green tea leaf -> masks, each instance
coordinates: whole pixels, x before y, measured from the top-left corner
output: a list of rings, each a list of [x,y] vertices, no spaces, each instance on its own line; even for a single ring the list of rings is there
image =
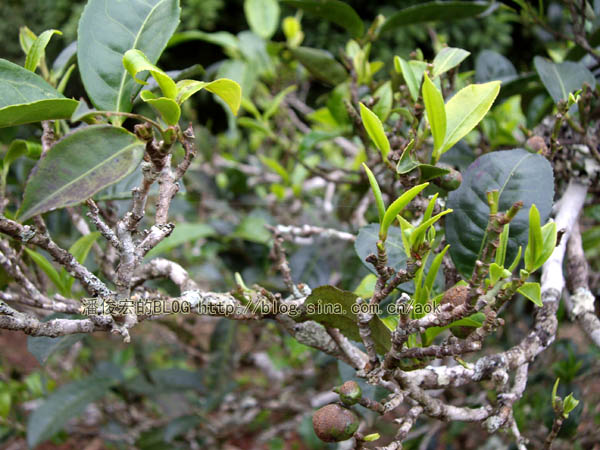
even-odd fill
[[[509,236],[510,224],[504,225],[502,233],[500,235],[499,244],[495,256],[495,261],[499,266],[504,267]]]
[[[290,50],[293,56],[317,79],[327,84],[333,85],[337,85],[342,83],[346,80],[348,75],[345,68],[338,62],[333,57],[329,52],[319,49],[304,47],[298,47]]]
[[[396,218],[407,205],[424,189],[430,184],[428,183],[423,183],[410,189],[404,193],[390,205],[386,211],[380,227],[380,239],[385,240],[387,236],[388,229]]]
[[[313,290],[311,294],[304,303],[309,312],[302,320],[313,320],[327,327],[337,328],[347,337],[357,342],[361,342],[357,321],[357,315],[352,312],[352,307],[356,302],[357,296],[353,293],[348,291],[344,291],[332,286],[322,286]],[[390,331],[384,323],[376,315],[370,323],[371,332],[378,353],[383,354],[389,350],[391,343],[391,335]],[[326,308],[331,308],[331,312],[327,311]]]
[[[447,120],[447,126],[445,140],[440,152],[444,153],[470,132],[480,122],[491,107],[500,90],[500,81],[494,81],[482,84],[472,84],[462,89],[451,98],[447,103],[445,107]]]
[[[577,407],[580,402],[580,401],[574,398],[572,393],[570,393],[563,401],[563,416],[568,419],[570,412],[571,412]]]
[[[81,333],[52,338],[43,336],[28,336],[27,341],[27,349],[36,359],[41,365],[45,364],[49,357],[56,353],[71,347],[78,342],[85,338],[86,334]],[[54,314],[49,317],[56,318]]]
[[[244,10],[247,21],[252,31],[265,39],[270,39],[277,29],[279,21],[280,9],[277,0],[244,0]]]
[[[437,161],[439,152],[442,147],[446,134],[447,120],[445,107],[443,98],[441,93],[425,73],[422,91],[423,98],[428,121],[430,125],[434,141],[434,160]]]
[[[391,81],[388,81],[383,84],[373,93],[373,97],[378,99],[377,103],[373,107],[372,111],[377,115],[379,119],[383,122],[387,119],[391,111],[393,102],[393,94],[392,90]]]
[[[263,116],[265,120],[269,120],[277,111],[283,101],[288,94],[296,90],[296,85],[292,85],[284,89],[275,96],[271,101],[265,111]]]
[[[179,121],[181,114],[181,109],[175,100],[165,97],[158,97],[150,91],[143,91],[140,96],[142,100],[154,108],[168,125],[176,125]]]
[[[237,115],[241,104],[242,94],[241,86],[235,81],[225,78],[221,78],[210,82],[205,82],[193,80],[182,80],[177,83],[177,103],[181,104],[194,94],[204,89],[220,97],[230,108],[234,115]]]
[[[431,265],[428,270],[424,285],[428,292],[434,292],[434,283],[438,274],[440,268],[444,257],[450,246],[446,245],[440,253],[436,255]]]
[[[528,243],[524,253],[525,269],[531,273],[535,270],[536,260],[540,257],[543,246],[539,212],[535,204],[532,204],[529,213],[529,220]]]
[[[178,91],[174,81],[166,73],[150,62],[144,53],[136,49],[126,51],[123,57],[123,65],[136,82],[143,85],[147,85],[147,82],[143,79],[137,78],[137,73],[148,71],[153,77],[159,85],[164,96],[170,99],[175,99],[177,95]]]
[[[99,125],[81,129],[67,136],[57,143],[38,164],[35,171],[28,181],[19,214],[19,220],[24,221],[36,215],[58,208],[74,205],[90,197],[100,190],[117,182],[133,171],[139,163],[143,154],[144,143],[138,140],[136,136],[123,129],[105,125]]]
[[[377,207],[379,218],[380,223],[382,222],[385,212],[385,205],[383,201],[381,190],[375,177],[371,170],[369,169],[365,163],[363,163],[363,167],[366,173],[372,190],[375,198],[375,202]]]
[[[476,82],[481,83],[497,80],[503,81],[502,91],[506,88],[505,82],[514,79],[518,75],[516,70],[511,61],[500,53],[490,50],[483,50],[478,54],[475,64],[475,78]]]
[[[21,48],[26,56],[29,52],[33,44],[37,38],[37,35],[30,29],[26,26],[21,26],[19,34],[19,40]]]
[[[568,99],[568,94],[582,88],[583,84],[587,82],[593,89],[596,84],[595,77],[584,64],[568,61],[558,64],[549,61],[537,55],[534,59],[534,63],[536,70],[540,77],[544,86],[555,102]]]
[[[539,283],[535,282],[529,282],[522,284],[524,285],[517,289],[518,292],[531,301],[537,306],[542,308],[543,304],[541,298],[541,288]]]
[[[63,35],[61,31],[52,29],[43,32],[33,43],[27,53],[25,64],[25,69],[35,72],[40,62],[45,56],[45,50],[51,38],[55,34]]]
[[[36,74],[4,59],[0,59],[0,128],[41,121],[45,120],[68,119],[78,105],[77,101],[66,98]]]
[[[419,96],[420,86],[420,80],[418,80],[410,64],[402,58],[398,56],[394,56],[394,62],[395,68],[398,73],[401,73],[405,81],[411,95],[412,99],[416,102]]]
[[[84,264],[93,245],[101,235],[99,232],[93,232],[79,238],[69,249],[69,253],[71,253],[80,264]],[[70,297],[73,284],[75,280],[63,267],[61,270],[60,275]]]
[[[88,404],[97,401],[107,394],[110,387],[116,383],[114,379],[94,375],[62,386],[54,392],[35,410],[29,416],[27,426],[27,442],[30,447],[34,447],[55,435],[70,419],[80,415]]]
[[[437,54],[433,61],[433,71],[432,76],[436,77],[452,69],[457,66],[469,56],[470,52],[459,48],[445,47]]]
[[[337,0],[282,0],[283,4],[301,9],[309,14],[326,20],[334,23],[344,28],[351,33],[353,37],[358,38],[362,36],[364,32],[364,26],[363,21],[354,9],[345,2]]]
[[[130,112],[133,99],[140,88],[138,83],[129,76],[122,62],[124,54],[131,49],[137,49],[143,53],[151,64],[155,64],[179,23],[180,8],[178,0],[113,1],[109,0],[89,0],[79,21],[78,36],[78,66],[85,89],[96,108],[100,110]]]
[[[61,295],[68,295],[66,287],[56,268],[42,255],[28,248],[24,247],[24,249],[26,252],[40,269],[45,273],[58,290]]]
[[[524,148],[504,151],[497,151],[481,156],[464,171],[462,184],[458,189],[449,193],[447,206],[456,212],[446,217],[446,239],[451,246],[450,254],[460,273],[469,277],[481,248],[489,218],[489,207],[486,197],[487,192],[495,189],[499,189],[499,211],[507,211],[516,201],[523,201],[525,205],[511,222],[506,258],[511,261],[520,245],[526,245],[528,237],[528,210],[534,202],[540,213],[541,220],[545,221],[550,214],[554,193],[554,180],[552,167],[542,155],[529,153]]]
[[[542,250],[536,262],[536,270],[540,267],[546,262],[553,252],[556,246],[557,240],[557,230],[555,222],[549,222],[542,227]]]
[[[382,33],[401,26],[411,25],[419,23],[435,21],[442,21],[446,22],[476,16],[484,12],[490,7],[491,3],[480,1],[434,1],[430,2],[420,2],[419,4],[405,8],[389,16],[381,28]]]
[[[380,151],[385,161],[390,150],[390,145],[385,133],[382,123],[375,113],[368,109],[364,104],[360,103],[360,113],[363,124],[369,136],[375,145]]]
[[[185,31],[174,34],[168,42],[168,47],[176,46],[176,45],[194,40],[199,40],[220,46],[225,48],[238,49],[239,45],[238,38],[229,32],[222,31],[211,33],[195,30],[190,31]]]

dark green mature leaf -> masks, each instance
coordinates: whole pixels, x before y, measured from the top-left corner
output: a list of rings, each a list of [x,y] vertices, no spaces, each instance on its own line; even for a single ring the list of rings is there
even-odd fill
[[[59,431],[70,419],[79,415],[83,412],[87,404],[98,400],[104,396],[112,385],[116,383],[116,379],[92,375],[84,379],[64,385],[50,395],[40,407],[29,415],[27,429],[27,442],[30,447],[34,447],[50,438]]]
[[[22,222],[36,215],[58,208],[74,205],[90,197],[102,189],[120,180],[133,171],[139,163],[143,154],[144,143],[138,140],[136,136],[123,129],[105,125],[98,125],[79,130],[67,136],[56,144],[38,164],[25,189],[24,199],[18,217]]]
[[[306,300],[305,305],[309,313],[302,317],[302,320],[313,320],[325,326],[339,329],[345,336],[357,342],[361,342],[359,331],[357,324],[357,315],[353,313],[351,308],[355,304],[358,297],[353,293],[348,291],[344,291],[332,286],[322,286],[313,290],[311,294]],[[391,343],[391,335],[390,331],[376,315],[370,323],[373,339],[378,353],[382,354],[389,350]],[[328,311],[327,308],[333,308],[333,312]],[[315,309],[311,314],[311,308]]]
[[[131,111],[133,97],[140,87],[128,74],[122,63],[124,53],[133,48],[141,50],[152,64],[156,64],[158,59],[179,23],[180,8],[178,0],[132,0],[128,1],[90,0],[85,8],[79,23],[78,36],[78,64],[83,83],[90,98],[98,109],[110,111]]]
[[[353,36],[357,38],[362,36],[364,31],[364,25],[362,20],[355,10],[346,3],[338,0],[283,0],[282,3],[294,7],[301,9],[306,12],[334,23],[348,30]]]
[[[483,50],[477,57],[475,64],[475,78],[476,82],[480,83],[497,80],[504,81],[510,80],[517,76],[517,72],[511,61],[501,54],[491,50]]]
[[[66,98],[36,74],[4,59],[0,59],[0,128],[35,122],[44,120],[63,119],[69,118],[77,106],[78,102],[74,100]]]
[[[486,192],[496,189],[500,191],[499,210],[506,211],[517,201],[523,201],[524,206],[510,224],[510,237],[506,259],[511,262],[516,254],[519,245],[526,246],[528,234],[528,212],[533,202],[538,207],[542,222],[546,221],[550,213],[554,194],[554,183],[552,167],[546,159],[538,154],[529,153],[522,148],[485,154],[473,162],[463,174],[463,180],[460,188],[449,194],[447,206],[455,211],[446,217],[446,237],[450,246],[450,254],[459,271],[466,276],[470,276],[477,258],[481,250],[489,215],[489,208],[486,197]]]
[[[333,58],[329,52],[319,49],[304,47],[298,47],[290,50],[292,54],[314,77],[327,84],[336,85],[345,81],[347,77],[347,73],[343,66]]]
[[[68,349],[81,340],[87,335],[85,334],[79,333],[70,335],[53,338],[49,337],[41,336],[36,337],[32,336],[28,336],[27,341],[27,348],[30,353],[32,353],[37,360],[43,366],[51,355],[64,349]]]
[[[370,224],[360,229],[354,244],[355,250],[362,263],[373,273],[376,274],[374,267],[365,261],[369,254],[376,253],[377,249],[376,244],[379,239],[379,234],[380,224]],[[385,244],[388,257],[388,265],[396,270],[405,269],[407,259],[402,240],[401,230],[397,227],[393,227],[388,230],[388,235]],[[399,290],[411,293],[414,293],[414,283],[410,281],[399,286]]]
[[[556,64],[541,57],[537,56],[534,59],[534,64],[542,82],[556,103],[557,101],[568,99],[568,94],[579,89],[586,83],[593,87],[596,83],[595,77],[584,64],[567,61],[560,64]]]
[[[396,27],[431,21],[446,21],[462,19],[479,15],[488,9],[492,5],[488,2],[478,1],[434,1],[430,2],[422,3],[401,10],[390,16],[384,23],[381,29],[382,33]]]

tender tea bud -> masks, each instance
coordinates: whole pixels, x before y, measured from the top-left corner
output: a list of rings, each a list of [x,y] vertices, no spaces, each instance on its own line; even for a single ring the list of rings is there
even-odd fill
[[[323,442],[338,442],[347,440],[351,438],[357,430],[359,425],[359,420],[356,414],[352,411],[338,404],[329,404],[316,411],[313,416],[313,427],[316,434]]]

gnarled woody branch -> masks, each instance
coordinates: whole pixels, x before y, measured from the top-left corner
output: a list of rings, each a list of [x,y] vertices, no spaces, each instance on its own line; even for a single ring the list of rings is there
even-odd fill
[[[576,222],[567,245],[568,259],[567,263],[568,283],[571,294],[567,303],[570,316],[578,322],[581,327],[592,341],[598,346],[600,346],[600,321],[595,311],[595,299],[589,288],[588,279],[588,267],[583,250],[581,234],[578,224]]]
[[[84,266],[77,261],[68,251],[58,246],[50,237],[47,233],[41,232],[30,226],[24,226],[14,221],[0,215],[0,233],[3,233],[24,244],[31,244],[40,247],[46,251],[73,276],[78,279],[87,292],[93,296],[108,297],[113,293],[107,286]]]

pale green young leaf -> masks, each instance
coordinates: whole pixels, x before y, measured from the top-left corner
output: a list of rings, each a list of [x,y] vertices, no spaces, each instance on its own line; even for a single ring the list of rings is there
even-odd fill
[[[390,144],[384,130],[383,125],[377,115],[367,108],[364,104],[360,103],[360,112],[362,121],[369,136],[373,142],[380,151],[384,160],[387,160],[387,156],[390,150]]]
[[[556,403],[558,398],[557,395],[557,390],[559,385],[560,379],[561,378],[557,378],[553,386],[551,397],[553,409],[557,408],[556,407]]]
[[[557,230],[555,222],[549,222],[541,228],[542,240],[542,250],[536,262],[536,266],[535,270],[542,266],[550,257],[554,250],[556,246],[557,238]]]
[[[440,150],[443,144],[446,133],[447,120],[443,97],[441,93],[436,87],[426,74],[424,74],[424,81],[423,83],[422,92],[427,118],[430,125],[434,141],[434,160],[437,161]]]
[[[287,95],[292,92],[296,90],[296,85],[291,85],[277,94],[271,101],[265,111],[263,115],[264,119],[267,120],[271,118],[277,111],[282,102]]]
[[[67,84],[76,66],[75,64],[71,64],[66,71],[62,77],[58,85],[57,86],[57,91],[63,95],[67,85]]]
[[[99,232],[93,232],[79,238],[69,249],[69,253],[71,253],[80,264],[84,264],[91,249],[94,244],[101,235]],[[60,274],[63,284],[66,286],[67,292],[71,293],[71,289],[75,279],[69,275],[69,273],[62,267]]]
[[[447,120],[446,135],[441,150],[441,154],[448,150],[477,126],[491,107],[495,100],[500,90],[501,81],[493,81],[482,84],[472,84],[462,89],[451,98],[445,106]]]
[[[370,169],[369,169],[365,163],[363,163],[363,167],[366,173],[372,190],[375,198],[375,202],[377,207],[380,224],[382,222],[385,212],[385,205],[383,200],[381,191],[377,181],[374,175]]]
[[[11,408],[12,399],[11,398],[11,393],[7,390],[3,390],[5,391],[0,391],[0,418],[7,418],[10,412]]]
[[[401,231],[401,236],[404,249],[405,253],[407,256],[411,254],[410,238],[415,228],[414,226],[400,215],[398,214],[397,219],[400,225]]]
[[[442,251],[438,254],[436,256],[432,262],[431,266],[430,266],[425,280],[424,285],[429,292],[433,292],[435,280],[438,272],[441,266],[443,258],[450,246],[446,245]]]
[[[222,99],[232,111],[234,115],[237,115],[242,101],[242,90],[240,85],[236,82],[227,78],[221,78],[210,82],[204,82],[193,80],[182,80],[177,83],[177,103],[181,104],[200,90],[204,89],[216,95]]]
[[[262,115],[251,100],[245,97],[241,97],[241,107],[254,116],[254,118],[258,120],[262,120]]]
[[[394,59],[395,70],[399,73],[401,73],[405,81],[411,95],[412,99],[416,102],[419,96],[420,87],[420,83],[415,75],[413,70],[408,62],[399,56],[395,56]]]
[[[387,119],[391,111],[393,102],[393,94],[391,82],[389,80],[383,84],[374,92],[373,97],[378,99],[377,103],[373,107],[373,111],[380,119],[383,123]]]
[[[428,205],[423,215],[422,222],[424,222],[428,220],[432,217],[433,211],[435,207],[436,202],[439,196],[439,193],[435,193],[430,200]]]
[[[48,277],[58,290],[61,295],[68,295],[67,290],[59,273],[49,261],[45,257],[38,253],[28,248],[24,247],[24,249],[34,262]]]
[[[136,82],[143,85],[147,85],[147,82],[137,77],[140,72],[148,71],[153,77],[159,85],[164,96],[171,99],[175,99],[178,92],[176,85],[169,75],[168,75],[154,64],[153,65],[143,52],[137,49],[133,49],[126,51],[123,57],[123,64],[128,73],[133,77]]]
[[[452,69],[457,66],[470,55],[470,52],[463,49],[450,47],[445,47],[437,54],[433,61],[433,77],[436,77]]]
[[[410,245],[412,249],[416,250],[417,248],[423,241],[426,231],[442,217],[447,214],[452,212],[454,210],[448,209],[425,221],[418,225],[415,229],[411,235],[410,241]]]
[[[505,262],[506,253],[508,246],[509,232],[510,224],[505,224],[502,233],[500,234],[499,243],[495,256],[495,261],[498,265],[503,267]]]
[[[536,269],[536,263],[542,252],[543,246],[543,240],[540,223],[540,214],[535,204],[532,204],[529,213],[529,220],[528,243],[524,253],[525,268],[527,271],[532,272]]]
[[[244,10],[247,22],[253,32],[265,39],[270,39],[277,29],[277,26],[279,22],[280,8],[277,0],[244,0]]]
[[[424,183],[411,188],[394,201],[387,209],[382,220],[380,230],[380,239],[385,240],[387,236],[387,232],[392,223],[405,207],[424,189],[430,184],[428,183]]]
[[[500,279],[510,277],[511,273],[512,272],[510,272],[500,265],[496,263],[492,263],[491,265],[490,263],[490,281],[492,285],[495,285]]]
[[[579,402],[580,401],[574,398],[572,393],[570,393],[563,401],[563,416],[568,419],[570,412],[571,412],[578,406]]]
[[[178,124],[181,114],[181,109],[177,102],[171,98],[156,96],[153,92],[146,90],[141,93],[140,96],[142,100],[151,106],[160,114],[162,118],[167,124],[172,126]]]
[[[19,40],[21,48],[26,56],[27,56],[33,44],[37,38],[37,35],[30,29],[26,26],[20,27]]]
[[[522,246],[519,246],[516,257],[515,258],[512,263],[509,267],[508,269],[512,274],[516,269],[520,261],[522,253]]]
[[[275,159],[260,155],[259,157],[262,163],[280,176],[285,184],[289,184],[290,177],[288,171]]]
[[[539,283],[535,282],[525,282],[517,291],[525,297],[534,303],[537,307],[542,307],[543,305],[541,298],[541,288]]]
[[[33,72],[34,73],[40,62],[45,56],[45,50],[51,38],[55,34],[63,35],[59,30],[51,29],[53,30],[47,30],[40,34],[33,43],[27,53],[25,64],[25,68]]]

